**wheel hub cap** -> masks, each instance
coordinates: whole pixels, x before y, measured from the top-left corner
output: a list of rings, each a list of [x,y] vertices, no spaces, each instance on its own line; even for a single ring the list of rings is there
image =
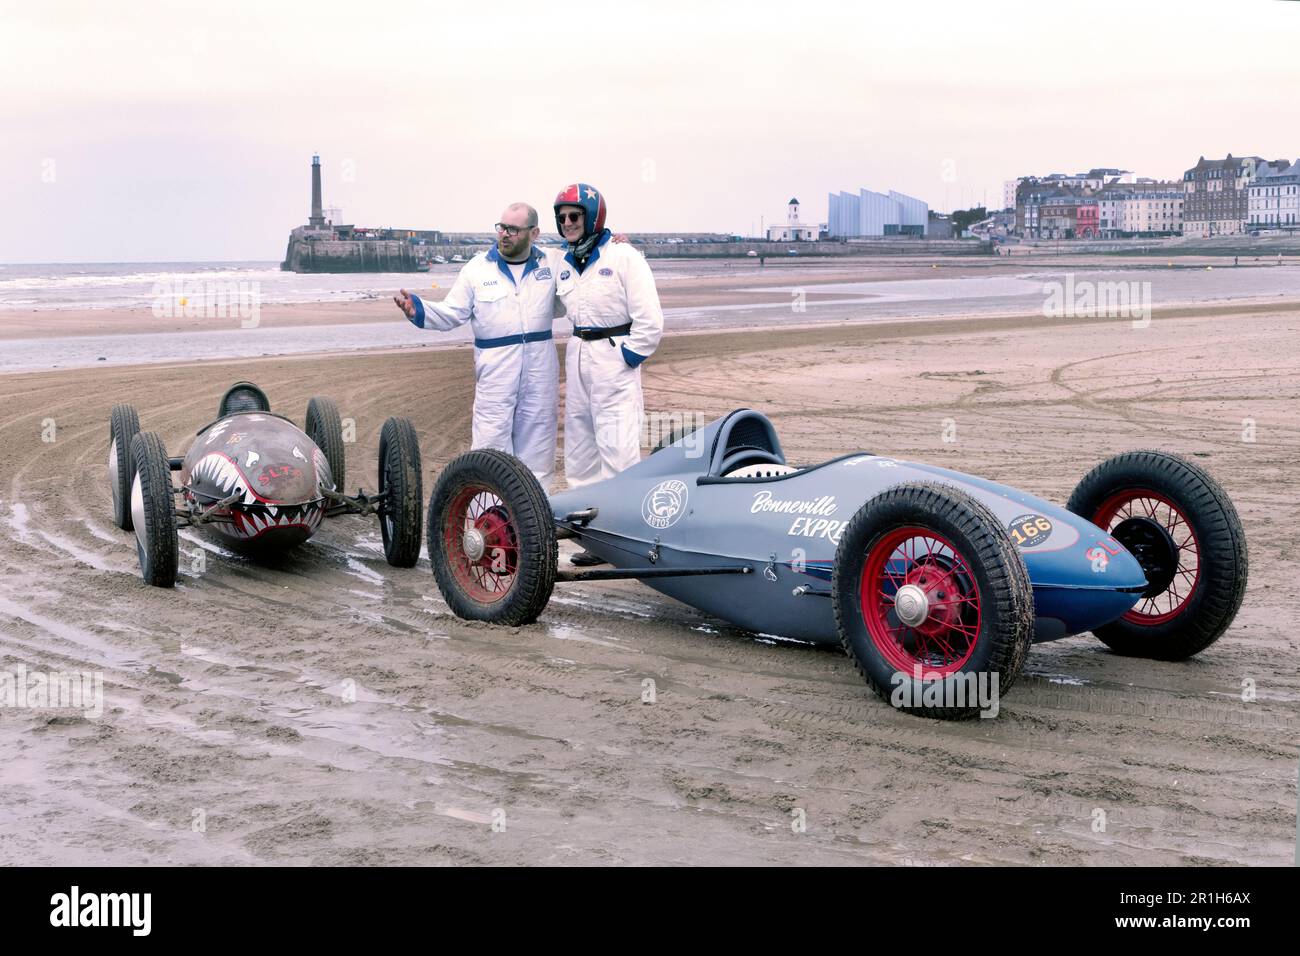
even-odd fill
[[[482,558],[485,552],[485,539],[481,531],[471,526],[465,533],[463,543],[464,552],[471,562],[477,562]]]
[[[1142,596],[1149,598],[1164,593],[1172,582],[1179,566],[1179,548],[1166,528],[1157,521],[1141,516],[1134,516],[1123,521],[1110,532],[1139,562],[1148,580],[1148,587]]]
[[[929,602],[925,592],[922,588],[914,584],[906,584],[899,588],[895,596],[895,607],[899,620],[908,627],[917,627],[926,620],[929,614]]]

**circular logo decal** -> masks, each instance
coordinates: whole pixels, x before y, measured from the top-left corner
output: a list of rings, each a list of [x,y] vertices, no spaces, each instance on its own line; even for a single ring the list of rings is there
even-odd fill
[[[1009,525],[1009,531],[1013,539],[1020,548],[1030,548],[1042,543],[1050,536],[1053,526],[1050,520],[1044,516],[1036,514],[1026,514],[1012,520]]]
[[[688,500],[688,486],[680,480],[673,479],[661,482],[650,489],[643,500],[642,509],[643,520],[651,527],[661,530],[668,528],[676,522],[684,511]]]

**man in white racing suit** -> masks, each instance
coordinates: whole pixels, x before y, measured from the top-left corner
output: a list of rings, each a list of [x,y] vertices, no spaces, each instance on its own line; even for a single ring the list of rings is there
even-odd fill
[[[663,331],[663,315],[651,270],[640,252],[628,244],[611,241],[610,231],[605,228],[606,204],[598,189],[578,182],[558,193],[554,206],[558,230],[570,246],[563,259],[551,258],[556,274],[556,299],[573,325],[573,337],[566,346],[565,475],[569,488],[609,478],[639,461],[643,406],[640,365],[656,351]]]
[[[421,328],[450,330],[470,320],[475,338],[476,381],[472,428],[472,448],[495,448],[515,455],[533,472],[544,490],[549,490],[555,476],[559,363],[551,329],[555,313],[555,277],[546,256],[533,245],[539,234],[537,210],[523,202],[510,205],[496,225],[498,241],[490,250],[475,255],[461,270],[451,290],[441,302],[427,302],[403,289],[394,300],[412,323]]]

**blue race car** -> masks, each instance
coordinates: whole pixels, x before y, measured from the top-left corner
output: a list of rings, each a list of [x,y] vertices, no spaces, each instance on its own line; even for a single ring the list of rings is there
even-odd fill
[[[1226,630],[1241,605],[1247,577],[1246,541],[1233,504],[1207,472],[1180,457],[1157,451],[1130,452],[1108,459],[1085,476],[1064,508],[1002,484],[932,466],[862,452],[806,467],[788,465],[771,420],[756,411],[741,408],[692,433],[673,436],[640,463],[611,479],[547,497],[521,462],[500,451],[476,450],[456,458],[439,477],[428,510],[427,544],[437,582],[452,611],[464,618],[517,625],[536,620],[557,582],[631,578],[744,629],[807,641],[842,644],[871,688],[902,709],[944,718],[970,717],[981,710],[970,702],[945,707],[913,703],[956,700],[952,693],[926,696],[925,689],[996,675],[998,692],[1007,691],[1022,669],[1029,644],[1091,631],[1118,653],[1167,660],[1185,659],[1208,647]],[[557,538],[573,538],[609,566],[587,570],[557,569]]]

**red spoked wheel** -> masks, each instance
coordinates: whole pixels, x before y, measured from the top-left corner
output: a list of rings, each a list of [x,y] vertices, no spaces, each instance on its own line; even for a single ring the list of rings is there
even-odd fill
[[[1149,626],[1170,621],[1187,610],[1200,578],[1200,549],[1191,522],[1175,502],[1161,493],[1148,489],[1131,489],[1117,492],[1100,505],[1092,521],[1125,546],[1141,563],[1150,585],[1135,607],[1124,615],[1123,619],[1139,625]]]
[[[943,536],[919,527],[903,527],[889,533],[874,544],[863,566],[860,588],[862,613],[874,644],[891,665],[905,673],[913,673],[916,669],[942,676],[960,671],[970,659],[980,630],[980,595],[967,559]]]
[[[1069,499],[1067,508],[1108,532],[1140,562],[1149,584],[1132,609],[1116,620],[1093,629],[1097,637],[1119,654],[1163,660],[1181,660],[1200,652],[1220,637],[1235,617],[1244,596],[1248,571],[1248,558],[1244,532],[1234,506],[1222,488],[1202,468],[1178,456],[1158,451],[1127,452],[1104,461],[1085,476]]]
[[[1021,672],[1033,634],[1034,618],[1032,591],[1024,562],[1005,528],[987,507],[957,487],[917,482],[890,488],[866,502],[848,523],[838,543],[832,581],[832,596],[837,629],[843,646],[870,687],[896,708],[928,717],[962,719],[997,711],[983,695],[1006,693]]]
[[[499,496],[491,489],[483,485],[470,485],[460,491],[449,507],[449,520],[444,528],[447,538],[445,545],[453,573],[460,584],[474,598],[484,604],[496,602],[507,596],[513,585],[519,562],[518,531],[510,514]]]
[[[554,523],[545,494],[531,472],[514,456],[495,450],[475,450],[453,460],[441,474],[429,501],[427,543],[436,581],[451,610],[462,618],[516,625],[534,621],[549,601],[556,575],[557,551]]]

